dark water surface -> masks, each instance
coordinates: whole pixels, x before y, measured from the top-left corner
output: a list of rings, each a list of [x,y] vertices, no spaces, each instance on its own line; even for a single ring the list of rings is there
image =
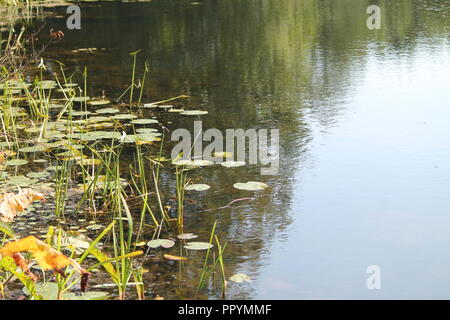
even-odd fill
[[[46,27],[64,30],[66,38],[46,51],[47,68],[56,70],[57,66],[51,59],[56,57],[74,70],[82,71],[86,65],[89,73],[89,96],[117,97],[130,81],[131,52],[140,49],[138,70],[141,75],[144,60],[149,63],[151,70],[145,92],[145,103],[183,94],[191,95],[184,105],[209,111],[202,119],[204,128],[280,128],[280,168],[278,176],[259,176],[259,166],[229,169],[215,166],[202,172],[203,181],[212,187],[204,196],[193,195],[207,209],[219,208],[234,199],[254,195],[231,188],[234,182],[252,180],[267,182],[271,188],[256,196],[255,200],[239,208],[189,213],[187,230],[205,238],[217,218],[220,237],[229,243],[224,257],[227,276],[240,272],[248,274],[254,281],[249,284],[229,284],[227,298],[289,299],[304,298],[446,298],[450,297],[450,94],[450,3],[446,1],[418,0],[377,1],[382,9],[382,30],[368,30],[366,9],[373,2],[362,0],[317,1],[219,0],[194,3],[190,1],[155,0],[149,3],[90,3],[82,6],[82,29],[68,32],[65,27],[65,8],[52,9],[62,17],[48,18]],[[145,281],[149,290],[167,298],[189,297],[198,280],[202,262],[188,262],[181,273],[176,264],[149,261],[145,266],[151,270]],[[374,264],[381,268],[381,290],[368,290],[366,268]],[[171,129],[182,127],[192,129],[193,118],[174,118],[166,125]],[[92,53],[72,53],[79,48],[105,48]],[[209,298],[219,297],[219,290],[210,289]]]

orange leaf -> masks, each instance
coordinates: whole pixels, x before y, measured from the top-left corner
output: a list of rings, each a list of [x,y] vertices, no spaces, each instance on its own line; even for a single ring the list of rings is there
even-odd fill
[[[188,259],[186,257],[176,256],[168,254],[164,254],[164,258],[168,260],[179,261],[183,261]]]
[[[28,265],[23,256],[19,253],[14,253],[12,256],[15,263],[18,266],[34,281],[38,280],[37,279],[37,278],[30,270]]]
[[[75,270],[82,274],[84,279],[90,274],[84,269],[74,260],[65,256],[60,252],[54,249],[44,242],[32,236],[28,236],[28,237],[15,241],[7,243],[4,247],[0,248],[0,256],[9,256],[13,257],[17,265],[27,272],[28,267],[24,261],[19,257],[18,253],[23,252],[30,252],[36,260],[43,270],[53,269],[58,272],[62,272],[61,269],[71,264],[75,269]]]
[[[24,210],[34,201],[43,199],[44,195],[43,194],[30,189],[25,189],[16,194],[12,193],[8,193],[0,195],[0,221],[6,222],[10,222],[14,219],[18,212],[20,212]]]

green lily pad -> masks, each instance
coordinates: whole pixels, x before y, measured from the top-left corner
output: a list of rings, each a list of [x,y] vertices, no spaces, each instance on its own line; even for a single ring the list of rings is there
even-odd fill
[[[45,89],[52,89],[56,87],[57,83],[56,81],[52,80],[45,80],[41,81],[37,84],[40,88]]]
[[[62,85],[67,88],[72,88],[78,86],[78,84],[76,83],[66,83]]]
[[[85,102],[90,100],[90,97],[74,97],[73,100],[73,102]]]
[[[94,231],[95,230],[99,230],[104,229],[104,226],[97,224],[92,224],[88,226],[87,225],[86,229]]]
[[[88,117],[87,122],[92,123],[101,122],[105,122],[110,121],[111,118],[106,116],[93,116],[89,118]]]
[[[180,160],[173,160],[172,163],[176,165],[181,165],[194,167],[209,166],[214,164],[214,162],[207,160],[196,160],[182,159]]]
[[[52,103],[47,106],[49,110],[50,109],[59,109],[65,107],[65,105],[63,104],[58,104]]]
[[[108,114],[119,113],[120,111],[119,109],[113,108],[102,108],[104,109],[99,109],[95,111],[96,113],[101,114]]]
[[[92,100],[88,102],[91,105],[96,106],[109,104],[112,102],[108,100]]]
[[[154,124],[159,122],[155,119],[137,119],[132,121],[129,123],[136,124]]]
[[[204,191],[210,189],[210,186],[206,184],[192,184],[185,187],[185,190],[190,191]]]
[[[139,128],[135,130],[137,131],[135,132],[140,133],[154,133],[156,134],[158,130],[159,129],[151,128]]]
[[[137,117],[136,115],[130,114],[117,114],[113,116],[112,115],[111,119],[120,120],[129,120],[136,119]]]
[[[28,163],[28,160],[24,159],[12,159],[5,162],[6,167],[7,166],[19,166],[24,165]]]
[[[91,114],[91,112],[89,111],[72,111],[71,115],[76,117],[79,116],[86,116]]]
[[[242,190],[253,191],[257,191],[262,190],[268,187],[268,185],[264,183],[255,181],[249,181],[245,183],[235,183],[233,186],[234,188]]]
[[[154,108],[158,107],[158,105],[154,103],[147,103],[142,106],[145,108]]]
[[[40,171],[42,172],[30,172],[25,175],[28,177],[34,179],[40,179],[49,177],[51,174],[49,172],[45,171]]]
[[[93,292],[77,293],[64,293],[62,297],[63,300],[103,300],[107,298],[108,294],[103,292],[99,292],[91,291]],[[45,300],[56,300],[58,295],[58,284],[53,282],[47,282],[41,285],[36,285],[36,292]],[[28,290],[24,287],[23,291],[26,295],[30,294]]]
[[[199,115],[203,115],[208,113],[208,111],[198,110],[186,110],[179,113],[182,115],[189,115],[194,116]]]
[[[151,248],[157,248],[161,246],[161,247],[166,248],[170,248],[174,246],[175,244],[175,242],[171,240],[165,239],[155,239],[157,240],[152,240],[147,243],[147,245]]]
[[[185,249],[194,250],[206,250],[211,248],[215,245],[213,245],[207,242],[188,242],[184,247]]]
[[[18,151],[20,152],[27,153],[39,152],[42,152],[47,150],[47,147],[46,147],[42,145],[36,145],[34,146],[20,148]]]
[[[179,239],[184,240],[188,240],[197,238],[198,236],[192,233],[183,233],[185,234],[181,234],[177,236]]]
[[[238,167],[243,166],[246,164],[244,161],[224,161],[226,162],[221,162],[221,165],[228,168],[234,167]]]

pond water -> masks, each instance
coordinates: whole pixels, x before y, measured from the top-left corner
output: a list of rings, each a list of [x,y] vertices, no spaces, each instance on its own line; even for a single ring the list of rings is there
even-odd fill
[[[97,2],[82,4],[82,30],[67,31],[65,7],[48,9],[56,15],[47,19],[45,28],[65,31],[64,39],[48,48],[44,55],[48,70],[57,70],[56,58],[78,73],[88,67],[88,96],[118,97],[129,83],[132,60],[129,53],[139,49],[137,71],[142,74],[144,60],[148,62],[151,69],[144,92],[144,102],[150,102],[185,94],[191,97],[182,102],[191,108],[209,111],[201,117],[204,129],[251,128],[280,129],[280,167],[277,175],[261,176],[257,165],[228,169],[215,166],[201,172],[202,181],[212,187],[207,193],[187,195],[209,211],[194,210],[187,215],[186,231],[198,233],[204,241],[217,218],[220,239],[229,242],[224,256],[226,274],[245,273],[254,281],[243,284],[230,283],[226,297],[230,299],[448,298],[450,291],[450,126],[448,122],[450,115],[450,5],[447,1],[403,0],[381,2],[382,29],[370,31],[366,26],[368,0],[314,1],[223,0],[201,2],[166,0],[155,0],[148,3]],[[174,263],[150,261],[144,265],[151,271],[146,277],[146,285],[151,292],[169,298],[188,298],[199,279],[202,259],[187,263],[182,273]],[[216,210],[234,199],[253,196],[253,193],[232,189],[233,183],[248,180],[263,181],[271,187],[240,207]],[[381,290],[368,290],[366,269],[372,265],[380,266]],[[194,117],[167,117],[165,125],[170,129],[187,128],[192,131]],[[210,288],[202,298],[220,298],[220,290]],[[90,52],[72,52],[81,48],[99,48]]]

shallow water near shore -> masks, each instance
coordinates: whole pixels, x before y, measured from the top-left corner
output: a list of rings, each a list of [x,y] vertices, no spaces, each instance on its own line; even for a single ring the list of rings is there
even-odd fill
[[[48,48],[44,55],[47,71],[56,71],[59,67],[54,59],[62,61],[70,71],[88,70],[88,96],[115,99],[125,90],[131,76],[131,52],[140,49],[137,70],[142,70],[144,61],[148,62],[150,70],[142,101],[152,102],[184,94],[191,97],[175,105],[208,111],[205,115],[190,117],[159,111],[158,120],[171,131],[182,127],[193,131],[193,121],[201,118],[204,129],[280,129],[280,167],[277,175],[261,176],[259,165],[229,168],[213,165],[194,175],[212,188],[206,191],[186,193],[191,205],[187,208],[185,230],[206,241],[216,219],[218,236],[228,243],[224,256],[226,274],[246,273],[253,281],[241,284],[229,282],[226,299],[286,299],[447,298],[450,284],[450,256],[446,253],[450,238],[450,131],[449,120],[450,82],[449,4],[427,0],[384,3],[381,30],[369,30],[366,26],[368,1],[353,0],[331,1],[208,1],[196,3],[191,1],[157,0],[148,3],[91,2],[82,4],[82,30],[67,31],[65,7],[48,8],[54,15],[45,20],[47,29],[64,30],[64,39]],[[195,253],[182,270],[176,262],[159,259],[159,252],[143,264],[150,271],[143,276],[148,294],[172,299],[193,297],[202,267],[204,253]],[[368,290],[366,269],[372,265],[380,266],[381,290]],[[232,184],[246,181],[262,181],[270,187],[260,193],[236,190]],[[163,172],[160,180],[168,202],[173,191],[172,176]],[[220,298],[220,289],[212,287],[196,298]],[[235,208],[222,208],[234,200],[246,197],[256,199]],[[102,275],[94,274],[93,284],[103,283]],[[170,144],[166,144],[165,155],[170,156]],[[44,22],[37,20],[36,29]]]

